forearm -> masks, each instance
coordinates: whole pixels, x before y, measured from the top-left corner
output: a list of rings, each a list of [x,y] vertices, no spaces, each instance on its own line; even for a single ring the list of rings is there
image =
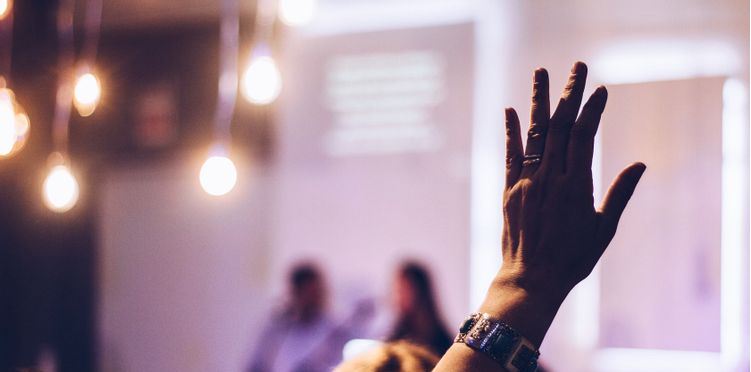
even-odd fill
[[[567,291],[547,289],[543,292],[543,290],[532,290],[523,288],[513,281],[499,275],[490,286],[485,299],[478,311],[489,314],[492,318],[507,324],[530,341],[534,346],[538,348],[551,324],[560,305]],[[452,346],[443,357],[434,371],[504,371],[503,367],[483,353],[476,351],[461,343],[457,343]]]

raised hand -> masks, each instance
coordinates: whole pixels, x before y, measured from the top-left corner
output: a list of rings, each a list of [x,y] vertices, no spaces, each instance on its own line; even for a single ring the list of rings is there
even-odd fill
[[[595,137],[607,99],[607,89],[598,86],[579,114],[588,69],[584,63],[577,62],[573,67],[567,84],[554,113],[550,115],[547,71],[539,69],[534,72],[531,121],[525,149],[522,143],[519,119],[514,109],[506,109],[507,148],[506,186],[503,197],[504,220],[502,243],[503,263],[478,311],[510,326],[536,347],[540,345],[562,302],[573,287],[588,276],[614,236],[621,215],[646,167],[643,163],[635,163],[625,168],[612,183],[599,209],[595,209],[593,197],[592,161]],[[505,371],[504,367],[487,355],[460,344],[453,344],[434,371]]]
[[[506,187],[503,198],[504,220],[502,247],[504,261],[500,276],[527,290],[540,291],[564,296],[590,273],[615,234],[619,219],[638,182],[646,167],[641,163],[634,163],[623,170],[610,187],[600,208],[595,210],[593,198],[592,162],[595,136],[607,99],[607,90],[602,86],[598,87],[585,104],[578,117],[587,75],[587,66],[578,61],[573,67],[568,81],[555,112],[550,117],[549,110],[547,70],[539,69],[534,72],[531,120],[525,153],[522,147],[519,118],[513,109],[506,109],[507,149]]]

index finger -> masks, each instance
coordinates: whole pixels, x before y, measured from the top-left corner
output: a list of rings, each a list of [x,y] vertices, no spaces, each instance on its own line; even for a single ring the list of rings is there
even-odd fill
[[[518,180],[521,172],[524,152],[521,138],[520,127],[520,122],[517,114],[513,108],[509,108],[505,109],[506,119],[506,189],[511,188]]]

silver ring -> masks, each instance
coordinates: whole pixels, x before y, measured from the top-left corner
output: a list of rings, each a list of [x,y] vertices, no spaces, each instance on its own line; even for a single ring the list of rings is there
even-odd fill
[[[542,154],[529,154],[531,155],[526,155],[524,156],[524,160],[522,164],[523,167],[528,166],[535,165],[541,162],[542,156]]]

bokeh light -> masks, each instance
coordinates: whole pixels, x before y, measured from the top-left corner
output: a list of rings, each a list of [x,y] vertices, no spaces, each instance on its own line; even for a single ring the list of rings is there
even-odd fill
[[[317,4],[317,0],[279,0],[279,16],[283,23],[290,26],[301,26],[310,22],[315,14]]]
[[[253,104],[262,105],[268,104],[274,101],[278,96],[281,90],[282,82],[280,73],[273,58],[267,55],[262,55],[253,57],[243,76],[241,83],[241,90],[245,98]]]
[[[0,19],[3,19],[7,17],[10,13],[12,9],[12,0],[0,0]]]
[[[7,158],[15,154],[23,148],[27,141],[30,127],[30,120],[22,107],[16,102],[14,94],[10,89],[4,88],[0,88],[0,158]]]
[[[8,94],[7,90],[0,91],[0,155],[6,156],[10,153],[16,142],[15,123],[15,114],[12,101],[12,97]]]
[[[230,192],[235,186],[237,179],[237,170],[232,160],[225,156],[211,156],[206,160],[201,168],[199,177],[200,183],[205,192],[211,195],[220,196]]]
[[[43,197],[45,205],[52,211],[60,213],[65,212],[72,208],[77,202],[79,195],[79,187],[77,181],[67,166],[60,164],[52,167],[43,184]]]
[[[101,96],[101,86],[100,82],[93,73],[88,72],[79,76],[76,81],[74,89],[74,104],[80,115],[85,117],[91,115],[96,108]]]

